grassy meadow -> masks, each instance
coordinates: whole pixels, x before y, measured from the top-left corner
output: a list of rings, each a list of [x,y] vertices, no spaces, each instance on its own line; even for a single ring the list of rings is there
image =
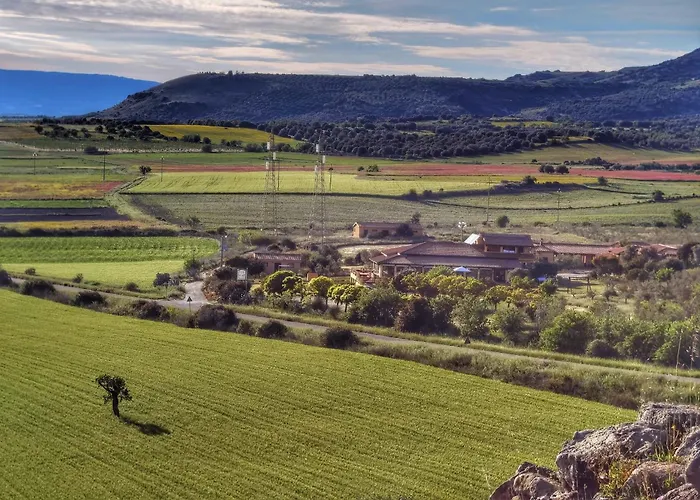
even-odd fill
[[[181,270],[185,261],[193,256],[200,258],[217,253],[218,245],[213,239],[195,238],[153,237],[22,237],[19,238],[3,238],[0,242],[0,265],[12,273],[23,273],[27,268],[34,267],[38,276],[61,280],[70,280],[78,274],[82,274],[85,281],[90,283],[118,287],[122,287],[129,282],[134,282],[143,290],[153,289],[152,282],[157,272],[177,272]]]
[[[396,360],[222,333],[180,329],[174,326],[105,315],[0,291],[6,325],[0,332],[4,361],[0,366],[0,407],[5,425],[0,426],[0,457],[4,464],[1,498],[259,498],[484,498],[525,459],[550,466],[561,444],[576,430],[633,420],[632,412]],[[121,404],[130,425],[112,417],[94,380],[102,372],[124,375],[135,399]],[[139,432],[148,424],[157,435]]]

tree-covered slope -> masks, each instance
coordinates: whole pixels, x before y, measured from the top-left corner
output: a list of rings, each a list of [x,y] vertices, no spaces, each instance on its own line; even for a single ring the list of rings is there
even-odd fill
[[[359,117],[393,118],[469,114],[485,116],[497,115],[568,116],[577,119],[646,119],[700,113],[700,50],[680,58],[647,68],[628,68],[615,72],[540,72],[524,76],[518,75],[503,81],[407,76],[347,76],[202,73],[179,78],[131,96],[121,103],[99,114],[100,117],[127,120],[178,122],[197,119],[266,121],[284,119],[329,121],[336,122]]]

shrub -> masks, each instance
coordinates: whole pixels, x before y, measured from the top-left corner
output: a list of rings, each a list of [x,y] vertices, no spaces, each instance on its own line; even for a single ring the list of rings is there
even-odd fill
[[[583,354],[590,340],[591,341],[594,334],[594,327],[590,314],[570,310],[566,311],[556,318],[551,326],[542,332],[540,342],[542,348],[546,350],[560,352],[578,354]]]
[[[36,274],[36,270],[34,267],[30,267],[30,268],[25,269],[24,274],[32,276],[35,276]]]
[[[526,319],[525,315],[519,308],[507,307],[499,310],[491,316],[489,323],[492,329],[501,333],[505,339],[515,344],[520,343],[522,334],[525,327]]]
[[[138,292],[140,289],[138,285],[134,282],[129,282],[125,284],[124,289],[131,292]]]
[[[81,307],[87,307],[97,305],[104,305],[106,302],[106,298],[96,291],[86,290],[78,293],[73,300],[73,305]]]
[[[130,314],[140,319],[159,321],[166,321],[170,318],[170,314],[167,308],[154,301],[139,300],[129,304]]]
[[[207,304],[198,311],[196,318],[196,324],[198,328],[211,330],[226,331],[232,331],[238,324],[238,319],[234,311],[221,305],[211,305]]]
[[[505,215],[500,215],[496,220],[497,227],[504,228],[508,225],[510,221],[509,217]]]
[[[239,333],[245,335],[254,336],[256,333],[256,329],[255,325],[251,322],[247,320],[240,320],[236,330],[238,334]]]
[[[423,297],[416,297],[409,300],[399,312],[396,318],[395,324],[395,328],[402,332],[420,332],[429,330],[432,325],[432,311],[429,303],[427,299]]]
[[[348,329],[339,327],[334,327],[326,330],[322,337],[322,345],[329,348],[340,349],[345,349],[359,343],[359,339],[355,333]]]
[[[71,281],[74,283],[78,284],[83,282],[84,277],[83,274],[79,273],[73,277]]]
[[[201,149],[201,152],[206,153],[213,153],[213,146],[210,144],[204,144]]]
[[[460,335],[468,341],[472,338],[482,338],[486,337],[488,333],[487,318],[489,309],[486,303],[477,297],[465,296],[455,307],[452,314],[452,320],[459,329]]]
[[[593,357],[600,358],[617,358],[619,354],[616,349],[604,340],[600,339],[596,339],[589,343],[586,349],[586,355]]]
[[[277,321],[273,320],[269,320],[258,328],[257,336],[261,338],[272,339],[280,339],[285,338],[288,332],[287,326]]]
[[[53,284],[45,280],[28,280],[23,283],[20,289],[20,293],[24,295],[29,295],[41,298],[45,298],[56,294],[56,290]]]
[[[227,281],[223,281],[218,283],[218,285],[213,288],[221,301],[230,304],[246,305],[250,303],[251,301],[249,293],[248,283],[244,282]]]
[[[13,286],[13,282],[11,277],[7,271],[3,269],[0,269],[0,287],[8,287]]]

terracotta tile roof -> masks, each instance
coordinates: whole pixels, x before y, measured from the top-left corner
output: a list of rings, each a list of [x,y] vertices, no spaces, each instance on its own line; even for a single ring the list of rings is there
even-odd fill
[[[467,241],[468,244],[474,244],[481,237],[486,245],[514,246],[529,247],[535,246],[530,235],[522,234],[496,233],[475,233],[470,236]]]
[[[366,228],[379,229],[393,229],[405,224],[412,228],[416,228],[421,227],[421,225],[412,223],[400,222],[355,222],[354,227],[358,225]]]
[[[445,266],[453,268],[461,266],[469,268],[517,269],[522,267],[522,263],[516,259],[491,258],[481,255],[479,256],[466,257],[452,256],[427,256],[397,255],[385,257],[380,261],[374,261],[383,264],[414,266]]]
[[[579,255],[597,255],[607,253],[611,247],[609,244],[600,245],[592,244],[580,244],[558,243],[545,243],[538,246],[536,251],[552,251],[558,254]]]

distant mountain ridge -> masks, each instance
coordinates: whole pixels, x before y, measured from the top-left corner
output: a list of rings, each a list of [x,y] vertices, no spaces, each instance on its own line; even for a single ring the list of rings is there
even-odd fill
[[[202,73],[178,78],[130,96],[119,104],[99,113],[99,117],[127,120],[165,122],[185,122],[189,120],[242,120],[261,122],[282,119],[337,122],[361,117],[390,118],[470,114],[484,116],[519,115],[532,118],[569,117],[580,120],[631,120],[660,118],[700,113],[700,49],[679,58],[649,67],[626,68],[611,72],[573,72],[545,71],[498,80],[406,76],[348,76],[222,73]]]
[[[107,75],[50,72],[0,69],[0,116],[53,116],[80,115],[101,110],[117,104],[131,94],[145,90],[159,84],[154,82]]]

